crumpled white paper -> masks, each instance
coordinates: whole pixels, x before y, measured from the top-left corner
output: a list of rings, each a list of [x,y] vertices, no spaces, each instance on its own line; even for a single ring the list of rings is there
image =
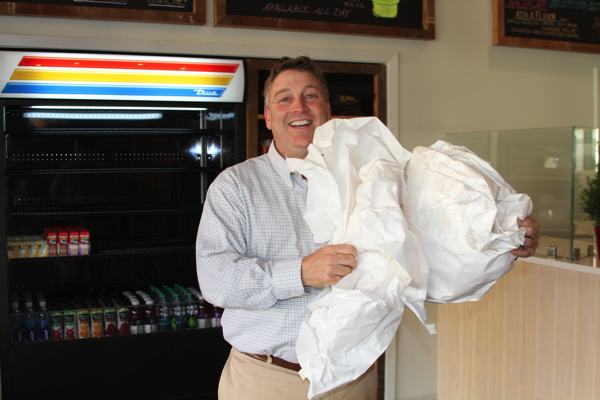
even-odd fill
[[[522,219],[531,213],[532,204],[528,195],[516,193],[510,186],[491,166],[464,147],[439,141],[428,147],[418,147],[413,150],[412,158],[406,167],[407,180],[402,200],[403,209],[407,217],[411,231],[415,233],[424,249],[430,270],[428,289],[428,300],[440,302],[478,301],[501,276],[508,272],[515,257],[509,251],[520,246],[524,240],[524,230],[518,227],[517,218]]]
[[[377,118],[357,118],[349,120],[332,120],[318,128],[305,160],[287,159],[290,170],[299,172],[308,178],[307,208],[304,216],[317,242],[342,243],[353,243],[359,251],[357,268],[309,306],[311,314],[301,327],[296,347],[297,356],[302,367],[301,374],[310,380],[309,398],[314,398],[362,375],[388,347],[400,323],[405,303],[421,318],[425,318],[424,304],[427,282],[427,267],[418,243],[409,230],[400,206],[400,196],[405,164],[411,156]]]
[[[384,125],[377,118],[355,118],[330,121],[317,129],[306,159],[287,159],[290,171],[296,171],[308,178],[307,209],[304,217],[318,243],[352,243],[359,251],[357,268],[308,306],[312,314],[301,326],[296,347],[297,356],[302,369],[299,373],[310,381],[308,397],[313,399],[362,375],[388,347],[400,323],[405,306],[409,307],[424,324],[426,317],[423,303],[426,297],[441,302],[479,299],[500,276],[510,269],[513,258],[509,251],[523,243],[524,229],[517,226],[517,217],[523,218],[532,210],[528,196],[518,194],[486,163],[464,148],[439,142],[429,148],[417,148],[413,155],[402,147]]]

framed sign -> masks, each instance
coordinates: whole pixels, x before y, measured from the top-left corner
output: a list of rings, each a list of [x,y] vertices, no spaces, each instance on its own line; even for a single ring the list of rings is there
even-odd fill
[[[230,27],[250,27],[323,32],[346,34],[390,36],[420,39],[434,39],[435,32],[434,0],[277,0],[273,1],[261,0],[215,0],[215,25]]]
[[[600,0],[494,0],[494,44],[511,46],[539,48],[557,50],[600,53]]]
[[[132,21],[179,24],[206,24],[206,0],[16,0],[12,1],[0,1],[0,15],[39,16],[110,20]]]

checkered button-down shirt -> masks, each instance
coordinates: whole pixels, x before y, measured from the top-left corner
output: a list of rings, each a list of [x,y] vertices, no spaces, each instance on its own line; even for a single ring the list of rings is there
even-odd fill
[[[290,173],[286,163],[272,144],[268,154],[247,160],[224,171],[216,178],[209,188],[199,228],[196,245],[197,272],[201,290],[205,298],[210,302],[225,309],[221,320],[225,339],[235,348],[243,352],[272,355],[297,363],[295,344],[301,322],[308,317],[308,304],[320,293],[320,289],[302,286],[300,266],[302,258],[321,246],[314,243],[313,236],[303,217],[306,206],[307,183],[296,173]]]

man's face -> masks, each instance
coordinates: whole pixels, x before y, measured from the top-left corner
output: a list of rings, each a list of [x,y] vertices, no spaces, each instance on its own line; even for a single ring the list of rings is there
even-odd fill
[[[287,70],[280,73],[272,83],[268,96],[268,106],[265,106],[265,120],[267,128],[271,130],[274,138],[276,147],[280,154],[285,157],[304,158],[307,153],[307,147],[312,142],[315,129],[331,118],[331,112],[329,102],[325,98],[319,82],[311,73],[297,70]]]

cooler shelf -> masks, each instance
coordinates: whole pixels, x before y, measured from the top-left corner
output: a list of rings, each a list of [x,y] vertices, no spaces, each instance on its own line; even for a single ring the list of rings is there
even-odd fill
[[[144,174],[167,173],[177,174],[186,173],[215,172],[219,169],[196,166],[198,167],[176,167],[158,168],[154,167],[142,168],[90,168],[68,169],[6,169],[6,177],[16,176],[37,175],[53,175],[76,174]]]
[[[125,129],[105,128],[106,129],[98,128],[91,129],[85,128],[69,128],[62,127],[55,129],[34,129],[12,130],[8,132],[9,136],[80,136],[84,137],[95,136],[175,136],[200,135],[214,133],[214,130],[192,129],[169,129],[163,128],[159,130],[129,128]],[[218,133],[229,133],[226,131],[221,131]]]
[[[81,208],[68,210],[63,208],[44,209],[43,206],[28,208],[15,208],[8,210],[7,216],[12,217],[52,216],[57,217],[86,216],[111,215],[140,215],[177,214],[200,213],[203,207],[196,207],[184,206],[176,208],[159,208],[155,206],[148,206],[140,205],[140,208],[125,208],[116,206],[115,208]]]
[[[19,258],[12,259],[8,261],[9,266],[17,266],[25,264],[38,263],[42,264],[47,263],[66,262],[82,262],[88,260],[129,256],[152,256],[162,254],[191,253],[195,250],[193,244],[186,244],[161,246],[131,247],[127,248],[92,248],[92,254],[85,256],[67,256],[45,257]]]

